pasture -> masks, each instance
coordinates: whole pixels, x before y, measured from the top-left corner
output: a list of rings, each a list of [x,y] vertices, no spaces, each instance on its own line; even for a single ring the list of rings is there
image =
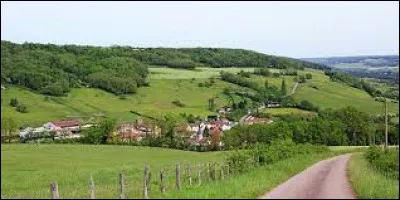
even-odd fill
[[[184,166],[189,163],[194,164],[204,163],[208,161],[218,161],[222,160],[223,152],[206,152],[200,153],[158,148],[125,146],[99,145],[50,145],[45,144],[35,145],[7,145],[1,144],[1,198],[50,198],[49,186],[50,182],[54,180],[58,182],[60,198],[88,198],[89,190],[89,182],[90,174],[92,174],[94,181],[96,198],[119,198],[119,174],[121,170],[126,170],[126,198],[142,198],[143,184],[143,176],[145,163],[149,164],[152,175],[152,187],[149,192],[149,196],[160,195],[159,185],[155,185],[159,182],[159,171],[161,167],[165,168],[167,175],[167,191],[174,190],[174,167],[177,162],[180,162],[182,166],[182,177],[184,172]]]

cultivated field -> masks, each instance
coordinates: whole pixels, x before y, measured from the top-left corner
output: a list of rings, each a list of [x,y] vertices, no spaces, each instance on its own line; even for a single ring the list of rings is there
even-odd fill
[[[95,185],[95,192],[96,198],[119,198],[119,172],[124,169],[126,170],[126,190],[127,198],[143,198],[143,176],[145,163],[149,164],[152,174],[152,187],[149,192],[149,196],[160,195],[159,184],[159,171],[162,165],[166,170],[167,177],[167,191],[174,190],[174,170],[175,164],[179,161],[182,167],[182,178],[185,173],[184,167],[189,163],[194,164],[205,163],[205,161],[221,161],[223,152],[191,152],[157,148],[124,146],[98,145],[49,145],[45,144],[35,145],[7,145],[1,144],[1,198],[50,198],[49,185],[51,181],[56,180],[58,183],[60,198],[88,198],[89,190],[89,178],[92,173]]]

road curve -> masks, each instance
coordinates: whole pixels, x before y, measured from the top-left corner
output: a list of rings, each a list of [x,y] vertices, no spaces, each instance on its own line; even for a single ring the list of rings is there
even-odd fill
[[[347,177],[347,164],[350,158],[350,153],[345,155],[337,156],[317,163],[285,182],[259,198],[262,199],[354,199],[356,198]]]

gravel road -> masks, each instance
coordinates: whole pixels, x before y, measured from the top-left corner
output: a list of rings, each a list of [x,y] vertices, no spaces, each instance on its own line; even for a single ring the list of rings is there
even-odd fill
[[[337,156],[326,160],[320,161],[299,174],[291,178],[287,181],[273,189],[269,192],[258,198],[263,199],[326,199],[356,199],[350,184],[347,178],[347,164],[350,158],[350,154],[345,155]]]

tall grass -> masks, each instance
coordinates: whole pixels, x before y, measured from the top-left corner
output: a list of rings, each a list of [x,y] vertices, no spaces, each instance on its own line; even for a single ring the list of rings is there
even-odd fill
[[[354,191],[359,198],[364,199],[399,199],[399,181],[395,179],[388,178],[378,171],[373,168],[368,162],[365,158],[362,153],[358,153],[353,155],[351,159],[348,167],[350,180]]]

